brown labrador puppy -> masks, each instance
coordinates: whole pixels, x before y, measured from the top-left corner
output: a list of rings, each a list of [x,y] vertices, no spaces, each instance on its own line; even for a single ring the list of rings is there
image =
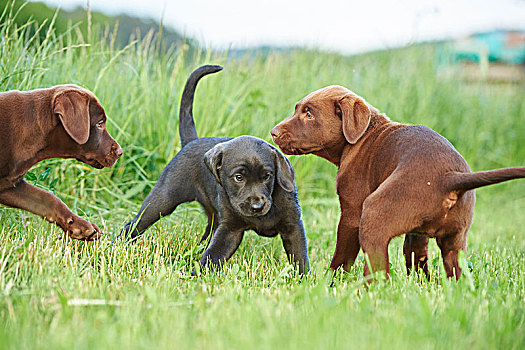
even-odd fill
[[[106,129],[106,116],[104,110],[93,93],[75,85],[61,85],[50,88],[27,91],[0,92],[0,178],[0,203],[12,207],[24,209],[41,216],[59,226],[71,237],[76,239],[91,240],[97,239],[102,233],[99,228],[76,215],[58,198],[52,194],[29,184],[24,179],[24,175],[36,163],[47,158],[74,158],[98,169],[113,165],[122,153],[122,149],[108,133]]]
[[[336,248],[330,267],[336,269],[341,266],[346,270],[352,265],[361,247],[368,257],[372,271],[385,270],[388,276],[388,244],[392,238],[408,232],[403,246],[408,273],[412,265],[423,269],[428,277],[427,246],[429,237],[435,237],[441,250],[447,276],[459,278],[462,272],[458,264],[458,250],[466,250],[467,233],[471,224],[475,199],[474,188],[525,177],[525,167],[502,169],[472,173],[465,160],[445,138],[425,126],[400,124],[390,120],[351,91],[341,86],[330,86],[311,93],[296,104],[294,114],[276,126],[271,132],[274,141],[286,154],[295,155],[312,153],[328,160],[339,168],[336,181],[341,210],[341,216],[337,232]],[[365,276],[370,273],[368,264],[365,264]]]

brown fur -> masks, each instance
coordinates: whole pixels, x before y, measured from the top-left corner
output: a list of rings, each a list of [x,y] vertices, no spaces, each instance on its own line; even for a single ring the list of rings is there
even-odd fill
[[[106,118],[104,110],[93,93],[75,85],[61,85],[50,88],[27,91],[0,92],[0,178],[0,203],[12,207],[24,209],[46,218],[49,222],[54,222],[73,238],[87,240],[97,239],[101,234],[100,229],[71,212],[63,202],[52,194],[29,184],[23,179],[25,174],[35,163],[48,158],[75,158],[98,169],[113,165],[122,153],[121,148],[108,133],[105,126]]]
[[[385,270],[388,276],[388,244],[392,238],[407,232],[403,251],[405,255],[407,271],[413,266],[417,269],[421,268],[428,275],[428,255],[427,246],[429,237],[435,238],[441,250],[447,276],[459,278],[462,272],[458,264],[458,251],[467,249],[466,238],[472,219],[475,199],[474,188],[512,179],[525,177],[525,167],[501,169],[472,174],[465,160],[446,139],[429,128],[418,125],[406,125],[393,122],[346,88],[338,86],[330,86],[311,93],[296,104],[295,113],[274,128],[271,133],[274,141],[286,154],[293,155],[312,153],[328,160],[339,167],[336,180],[341,209],[341,216],[337,232],[337,243],[330,267],[348,269],[354,262],[360,248],[367,254],[372,270]],[[368,263],[365,267],[365,276],[370,273]]]

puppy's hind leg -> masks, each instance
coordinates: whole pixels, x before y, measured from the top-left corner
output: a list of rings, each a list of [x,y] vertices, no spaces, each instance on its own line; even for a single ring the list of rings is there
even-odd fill
[[[416,273],[417,273],[419,269],[422,269],[427,279],[431,278],[430,277],[428,267],[428,244],[429,240],[428,236],[423,235],[415,233],[407,233],[405,237],[403,248],[403,253],[405,257],[406,267],[408,276],[411,272],[412,268],[414,268]]]
[[[126,224],[119,236],[123,236],[127,238],[134,238],[142,234],[148,228],[162,217],[170,215],[176,208],[181,203],[192,201],[195,197],[191,190],[182,186],[176,186],[165,180],[161,177],[150,193],[144,201],[138,213],[135,218]]]
[[[446,274],[448,278],[455,277],[457,281],[461,277],[462,271],[459,265],[458,256],[459,250],[466,252],[467,248],[466,242],[467,230],[462,231],[455,234],[444,237],[438,237],[436,240],[442,254],[443,262]]]
[[[370,195],[364,202],[360,223],[359,240],[364,253],[368,256],[369,261],[365,262],[364,273],[365,278],[372,272],[383,271],[388,279],[389,273],[389,265],[388,246],[391,239],[406,232],[411,232],[417,227],[421,226],[424,217],[428,217],[432,210],[420,205],[421,187],[414,186],[409,188],[400,185],[399,177],[403,177],[403,173],[394,174],[390,178],[382,183],[377,190]],[[422,239],[417,242],[426,248],[427,241]],[[425,197],[432,198],[431,194]],[[414,245],[409,245],[411,249]]]

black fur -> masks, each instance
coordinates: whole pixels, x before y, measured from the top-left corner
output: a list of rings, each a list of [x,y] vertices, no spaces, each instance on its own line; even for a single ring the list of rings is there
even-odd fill
[[[294,170],[287,158],[277,149],[263,140],[251,136],[198,138],[193,121],[192,110],[193,97],[198,80],[207,74],[222,70],[221,66],[203,66],[194,71],[189,78],[182,96],[180,113],[179,131],[181,138],[182,149],[164,169],[158,181],[144,202],[137,216],[124,227],[123,234],[130,239],[141,234],[151,225],[162,217],[171,214],[179,204],[196,200],[202,205],[208,217],[208,224],[202,240],[206,239],[211,232],[215,232],[200,262],[201,267],[219,268],[235,251],[241,242],[245,231],[250,229],[262,236],[273,237],[280,233],[288,258],[299,268],[300,273],[309,271],[309,263],[306,240],[294,179]]]

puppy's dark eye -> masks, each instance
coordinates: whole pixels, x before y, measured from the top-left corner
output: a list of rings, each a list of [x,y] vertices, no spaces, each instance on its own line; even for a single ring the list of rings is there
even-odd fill
[[[263,179],[266,181],[270,179],[271,179],[272,175],[272,173],[268,172],[264,175]]]
[[[104,123],[105,125],[104,121],[101,121],[97,123],[96,126],[98,129],[103,129],[104,127]]]
[[[306,117],[308,120],[312,120],[314,118],[312,114],[308,111],[306,113]]]
[[[234,176],[234,180],[239,183],[244,181],[244,179],[243,175],[239,174],[235,174]]]

